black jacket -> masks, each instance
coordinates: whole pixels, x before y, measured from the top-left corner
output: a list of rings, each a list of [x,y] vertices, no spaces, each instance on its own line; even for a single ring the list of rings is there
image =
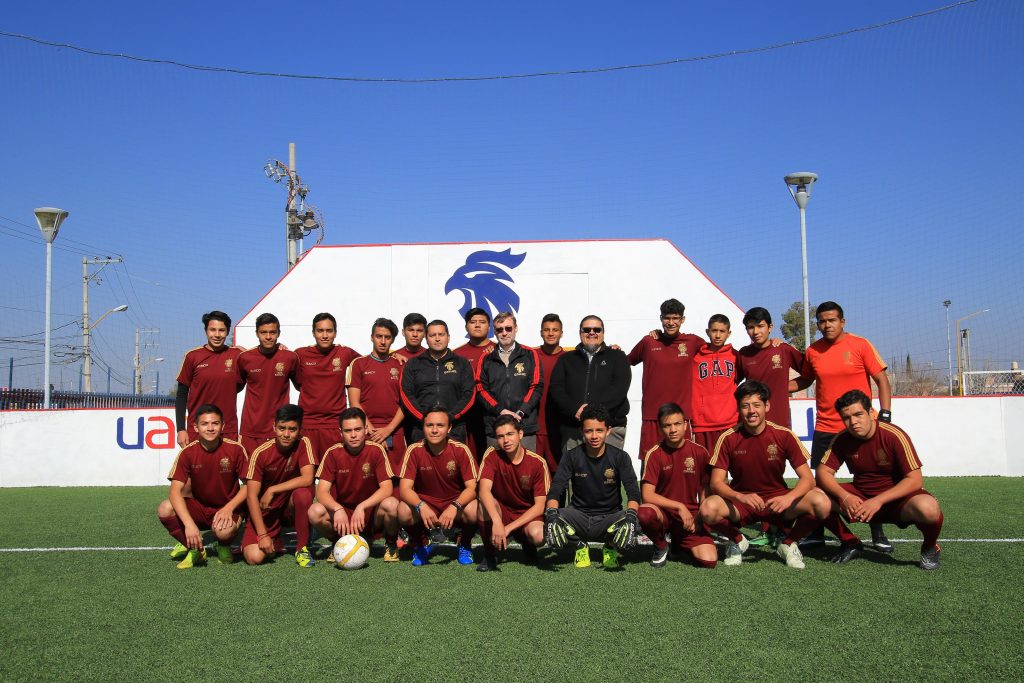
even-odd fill
[[[632,376],[631,369],[625,352],[602,345],[590,362],[581,343],[573,351],[564,353],[553,369],[550,381],[549,396],[553,401],[560,415],[562,426],[577,427],[581,425],[574,415],[583,404],[603,405],[611,415],[610,426],[624,426],[629,409],[627,395]]]
[[[508,366],[499,358],[500,346],[480,358],[477,370],[477,402],[483,412],[486,431],[489,436],[494,436],[494,423],[503,409],[523,413],[520,425],[526,435],[536,434],[538,426],[538,411],[543,385],[541,366],[536,350],[516,344],[511,352]]]
[[[455,354],[449,349],[441,359],[435,360],[427,350],[406,362],[403,368],[401,379],[401,400],[405,411],[418,421],[422,421],[425,412],[436,404],[444,406],[452,415],[454,420],[459,421],[473,404],[475,393],[475,381],[473,368],[469,361]]]

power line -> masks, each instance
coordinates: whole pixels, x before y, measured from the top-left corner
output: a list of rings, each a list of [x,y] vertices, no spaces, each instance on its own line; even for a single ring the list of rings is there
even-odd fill
[[[691,63],[759,53],[831,40],[859,33],[872,31],[933,15],[974,3],[979,0],[961,0],[951,4],[914,14],[869,25],[832,33],[757,47],[704,55],[678,58],[644,63],[578,69],[475,76],[444,76],[421,78],[335,76],[327,75],[283,73],[185,63],[173,60],[153,58],[103,51],[12,32],[0,31],[0,36],[34,43],[48,47],[69,49],[93,56],[107,57],[145,63],[166,65],[190,70],[248,76],[308,80],[367,83],[420,84],[434,83],[492,81],[607,73],[621,71],[654,68],[686,63]]]

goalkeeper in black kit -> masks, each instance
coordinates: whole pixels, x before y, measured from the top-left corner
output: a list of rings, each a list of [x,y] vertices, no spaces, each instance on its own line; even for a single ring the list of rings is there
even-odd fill
[[[591,566],[587,541],[604,541],[602,563],[605,568],[614,569],[619,567],[618,552],[635,546],[638,529],[637,513],[641,496],[631,459],[622,449],[604,443],[609,431],[610,414],[602,405],[590,405],[585,408],[580,417],[584,443],[563,455],[547,495],[544,524],[546,542],[556,550],[571,544],[575,549],[575,567],[582,568]],[[567,487],[572,487],[569,507],[558,508]],[[624,488],[628,499],[627,509],[623,511],[620,487]]]

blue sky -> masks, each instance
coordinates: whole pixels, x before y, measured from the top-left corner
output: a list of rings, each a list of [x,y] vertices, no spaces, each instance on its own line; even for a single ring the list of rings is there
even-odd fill
[[[268,157],[286,159],[288,141],[298,143],[298,168],[327,219],[327,244],[502,239],[668,237],[743,307],[765,305],[778,317],[800,294],[798,213],[781,179],[795,169],[820,173],[808,211],[811,300],[836,299],[845,305],[849,329],[871,338],[888,360],[911,353],[917,366],[946,363],[944,299],[953,299],[952,318],[988,307],[991,311],[970,321],[975,367],[1024,361],[1024,281],[1020,273],[1022,117],[1024,8],[1010,0],[981,0],[950,11],[871,32],[763,53],[610,74],[445,84],[330,83],[214,74],[91,56],[0,37],[0,82],[7,169],[0,187],[0,264],[8,276],[0,306],[0,337],[41,340],[44,254],[31,214],[34,206],[59,205],[72,213],[55,246],[54,344],[80,344],[81,255],[124,254],[126,265],[110,269],[91,294],[93,315],[125,302],[130,312],[110,316],[97,330],[95,352],[117,378],[130,379],[135,327],[160,327],[161,384],[166,389],[184,351],[203,341],[199,315],[213,307],[241,317],[283,273],[282,190],[261,175]],[[298,13],[280,3],[208,3],[202,10],[134,3],[50,3],[6,10],[0,29],[112,52],[256,70],[370,77],[469,76],[610,66],[726,52],[837,32],[937,7],[941,3],[590,3],[306,3]],[[41,344],[3,343],[0,362],[15,358],[15,385],[36,386],[41,380]],[[77,386],[77,364],[54,367],[54,380]]]

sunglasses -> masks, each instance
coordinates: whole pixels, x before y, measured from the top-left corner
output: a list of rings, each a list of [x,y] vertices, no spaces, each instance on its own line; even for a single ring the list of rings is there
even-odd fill
[[[512,326],[508,326],[504,327],[495,327],[494,330],[497,333],[510,332],[514,331],[515,328]]]
[[[603,327],[581,327],[581,332],[591,334],[599,334],[603,332]]]

